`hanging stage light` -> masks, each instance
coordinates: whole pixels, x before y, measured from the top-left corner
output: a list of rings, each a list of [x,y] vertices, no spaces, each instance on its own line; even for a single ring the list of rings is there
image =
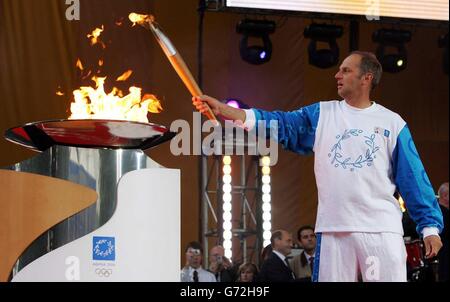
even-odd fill
[[[311,39],[310,43],[308,47],[309,63],[314,66],[321,68],[328,68],[337,65],[339,61],[339,48],[337,44],[336,39],[341,37],[343,33],[343,27],[339,26],[324,24],[315,24],[313,23],[305,28],[304,33],[304,37]],[[324,42],[328,44],[329,48],[317,49],[317,42]]]
[[[250,109],[250,107],[249,106],[238,99],[233,98],[229,98],[225,100],[225,103],[230,106],[234,108],[241,109]]]
[[[380,62],[382,66],[384,71],[395,73],[399,72],[407,68],[407,52],[404,44],[411,40],[411,34],[409,31],[388,29],[379,29],[373,33],[372,40],[375,42],[380,43],[376,51],[376,55]],[[396,52],[392,53],[386,53],[386,48],[388,47],[396,49]]]
[[[236,30],[238,34],[239,33],[243,35],[243,36],[240,42],[240,54],[242,59],[250,64],[259,65],[270,61],[272,54],[272,44],[269,38],[269,34],[274,33],[275,29],[275,22],[271,21],[263,20],[254,20],[244,19],[238,23]],[[249,37],[260,39],[262,41],[262,45],[249,45]]]

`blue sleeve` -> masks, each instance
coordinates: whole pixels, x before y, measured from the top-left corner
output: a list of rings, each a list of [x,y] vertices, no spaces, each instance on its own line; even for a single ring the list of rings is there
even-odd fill
[[[436,198],[431,184],[419,156],[408,127],[406,125],[401,131],[397,139],[397,143],[393,155],[393,176],[398,190],[405,202],[406,207],[412,219],[417,225],[416,231],[422,236],[422,231],[424,227],[436,227],[442,233],[443,225],[443,216]]]
[[[308,154],[312,153],[315,139],[315,135],[320,112],[320,103],[315,103],[291,112],[283,112],[279,111],[269,112],[257,109],[253,109],[256,117],[256,122],[255,126],[261,132],[261,122],[263,122],[263,130],[265,127],[266,138],[270,137],[281,144],[283,148],[301,154]],[[270,121],[277,121],[277,128],[271,127]]]

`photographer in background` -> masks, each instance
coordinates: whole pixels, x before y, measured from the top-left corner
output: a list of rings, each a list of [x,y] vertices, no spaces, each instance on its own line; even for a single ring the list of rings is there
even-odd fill
[[[211,273],[205,270],[201,267],[203,250],[201,244],[195,241],[191,241],[186,247],[185,251],[186,259],[186,263],[185,267],[181,270],[181,282],[216,282],[215,276]]]
[[[236,271],[230,260],[224,256],[224,249],[221,245],[217,245],[210,249],[209,258],[210,263],[209,267],[209,271],[215,275],[217,282],[233,282],[236,278]]]

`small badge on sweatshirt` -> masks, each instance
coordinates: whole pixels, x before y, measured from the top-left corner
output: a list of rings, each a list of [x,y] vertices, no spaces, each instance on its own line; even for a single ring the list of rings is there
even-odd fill
[[[386,137],[387,138],[389,138],[390,134],[390,131],[386,129],[379,127],[375,127],[374,129],[374,133],[382,135]]]

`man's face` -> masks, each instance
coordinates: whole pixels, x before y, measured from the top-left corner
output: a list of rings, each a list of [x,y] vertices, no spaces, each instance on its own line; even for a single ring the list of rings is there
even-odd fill
[[[223,259],[224,255],[224,249],[220,247],[213,247],[210,251],[209,260],[211,263],[216,262],[221,263]]]
[[[198,249],[188,248],[188,250],[186,252],[186,263],[190,266],[194,268],[196,268],[200,267],[202,259],[201,251]]]
[[[300,243],[302,246],[307,252],[312,251],[315,249],[316,243],[316,236],[313,230],[309,229],[305,229],[307,230],[303,230],[300,235]]]
[[[360,66],[361,56],[355,54],[349,56],[344,60],[340,66],[338,71],[335,76],[337,83],[338,94],[344,99],[354,95],[359,95],[365,89],[370,89],[371,78],[372,77],[368,78],[369,74],[361,75]]]
[[[286,256],[290,254],[292,249],[292,236],[290,233],[284,232],[283,231],[281,239],[275,239],[275,245],[274,250],[276,250]]]

